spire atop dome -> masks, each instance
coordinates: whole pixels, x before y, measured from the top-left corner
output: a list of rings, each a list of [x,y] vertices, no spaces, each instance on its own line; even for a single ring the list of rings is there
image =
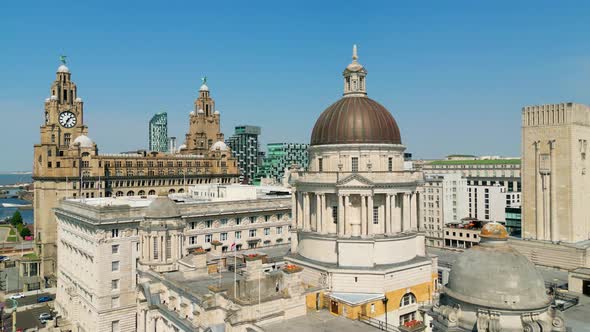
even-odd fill
[[[346,68],[343,73],[344,79],[344,96],[366,96],[365,75],[366,77],[367,72],[363,66],[358,62],[357,46],[355,43],[353,46],[352,61]]]

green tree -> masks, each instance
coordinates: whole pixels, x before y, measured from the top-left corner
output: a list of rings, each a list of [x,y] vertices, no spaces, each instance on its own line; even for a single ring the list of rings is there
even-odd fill
[[[19,210],[16,210],[13,215],[10,222],[11,222],[12,225],[15,226],[23,223],[23,219],[21,214]]]
[[[27,236],[30,236],[31,234],[31,232],[29,228],[25,227],[20,231],[20,235],[23,239]]]

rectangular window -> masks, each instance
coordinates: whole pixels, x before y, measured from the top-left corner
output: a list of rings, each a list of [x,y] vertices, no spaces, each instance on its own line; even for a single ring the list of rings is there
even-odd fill
[[[210,234],[206,234],[205,237],[205,243],[211,243],[212,239],[212,235]]]
[[[119,321],[117,320],[118,321],[113,321],[111,325],[112,326],[111,328],[112,332],[119,332],[120,330],[119,325]]]
[[[113,261],[112,264],[112,271],[119,271],[119,263],[120,265],[119,261]]]
[[[269,215],[265,215],[264,218],[265,222],[268,222],[270,220],[271,216]]]
[[[241,231],[236,231],[235,234],[235,239],[241,239]]]
[[[119,245],[112,245],[112,254],[118,254],[119,250]]]
[[[276,233],[278,234],[282,234],[282,226],[278,226],[280,227],[276,227]]]
[[[171,236],[167,236],[166,239],[166,258],[169,259],[171,258],[172,249],[171,246]]]
[[[207,220],[205,223],[206,228],[211,228],[213,224],[213,220]]]
[[[252,216],[248,219],[250,219],[250,223],[255,223],[256,221],[256,217],[254,216]]]
[[[220,236],[220,240],[222,241],[226,241],[227,239],[227,237],[228,233],[224,232],[225,233],[221,233]]]
[[[116,308],[119,307],[120,303],[120,299],[119,296],[114,296],[116,297],[112,297],[111,302],[111,304],[112,308]]]
[[[250,229],[249,232],[249,237],[255,237],[256,235],[256,229]]]
[[[196,238],[195,236],[191,236],[190,238],[189,236],[189,244],[196,244]]]
[[[321,172],[323,171],[323,160],[322,158],[318,158],[318,171]]]
[[[119,229],[112,229],[111,231],[113,239],[114,238],[120,237],[119,236]]]
[[[154,259],[158,259],[158,239],[159,238],[155,237],[153,239],[153,253]]]
[[[225,218],[220,220],[221,226],[227,226],[228,222],[228,219]]]
[[[379,208],[378,206],[374,206],[373,209],[373,224],[378,224],[379,222]]]
[[[389,172],[393,171],[393,159],[394,158],[390,157],[388,159],[388,171],[391,171]]]
[[[352,157],[351,160],[351,171],[354,172],[358,172],[358,157]]]
[[[241,223],[241,218],[238,217],[234,220],[236,221],[236,225],[240,225]]]
[[[332,213],[333,223],[336,224],[337,224],[338,218],[338,208],[337,206],[333,206],[332,209]]]
[[[112,290],[116,290],[119,289],[119,279],[114,279],[116,280],[112,280],[111,287],[112,285]]]
[[[270,236],[270,228],[264,228],[264,235],[268,236],[269,234]]]

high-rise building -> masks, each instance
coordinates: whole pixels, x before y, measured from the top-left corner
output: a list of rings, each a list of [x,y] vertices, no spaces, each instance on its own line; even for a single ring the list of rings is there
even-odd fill
[[[291,171],[291,184],[295,189],[292,206],[293,222],[290,253],[285,259],[304,268],[302,278],[309,286],[322,288],[323,296],[317,294],[319,301],[322,297],[331,313],[356,320],[370,317],[394,326],[416,323],[422,319],[418,303],[432,301],[437,279],[436,262],[425,253],[424,233],[418,230],[418,187],[423,183],[423,173],[404,170],[404,149],[399,128],[394,118],[385,107],[367,97],[365,79],[367,72],[357,60],[356,47],[353,47],[353,60],[344,71],[344,96],[325,110],[319,117],[312,132],[309,150],[309,171]]]
[[[257,126],[245,125],[235,126],[235,133],[226,140],[226,144],[231,148],[233,155],[238,161],[238,166],[241,176],[240,180],[245,183],[252,184],[258,171],[259,161],[259,136],[261,132],[261,128]]]
[[[56,80],[51,84],[50,97],[45,100],[44,122],[40,129],[40,143],[34,146],[33,180],[34,188],[35,249],[42,262],[41,266],[42,274],[54,285],[57,252],[57,228],[53,210],[62,198],[73,197],[148,196],[162,190],[171,193],[184,192],[189,185],[200,183],[235,183],[239,179],[235,160],[228,151],[223,152],[206,149],[195,151],[200,154],[183,155],[141,151],[135,153],[113,154],[99,154],[98,146],[88,136],[88,127],[84,122],[84,103],[78,95],[76,84],[72,81],[69,68],[64,63],[57,69]],[[206,133],[211,140],[224,136],[218,131],[220,127],[213,122]],[[195,121],[191,121],[190,130],[194,131]],[[195,104],[202,104],[202,94]],[[215,119],[219,120],[218,113]]]
[[[149,151],[168,152],[168,133],[167,112],[161,112],[156,114],[150,119],[149,124]]]
[[[267,145],[267,149],[265,158],[260,166],[256,181],[259,182],[263,179],[266,179],[271,182],[280,183],[285,173],[285,169],[289,168],[291,165],[296,164],[301,168],[307,168],[308,164],[308,151],[309,144],[299,143],[272,143]]]

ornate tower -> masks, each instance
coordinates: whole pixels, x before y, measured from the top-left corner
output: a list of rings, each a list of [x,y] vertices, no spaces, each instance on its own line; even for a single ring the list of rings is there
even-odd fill
[[[189,131],[186,135],[186,141],[179,151],[183,154],[192,154],[203,155],[207,153],[214,143],[218,141],[223,141],[223,135],[220,131],[220,113],[215,110],[215,101],[210,96],[210,92],[206,83],[207,79],[203,78],[203,83],[199,90],[199,96],[194,103],[194,109],[190,114],[190,124]]]
[[[34,182],[34,210],[36,251],[42,260],[42,274],[48,276],[54,271],[56,252],[56,222],[51,209],[57,206],[57,202],[68,194],[75,190],[76,180],[80,175],[79,158],[83,150],[88,155],[96,155],[96,146],[86,135],[88,130],[83,121],[83,100],[78,97],[76,84],[71,79],[70,69],[66,65],[65,56],[61,56],[62,64],[58,67],[55,81],[51,84],[50,97],[45,100],[43,123],[40,128],[40,143],[34,146],[33,176]]]
[[[365,68],[358,62],[357,49],[356,45],[353,45],[353,49],[352,62],[346,68],[343,73],[344,79],[344,96],[366,96],[366,83],[365,79],[367,72]]]

